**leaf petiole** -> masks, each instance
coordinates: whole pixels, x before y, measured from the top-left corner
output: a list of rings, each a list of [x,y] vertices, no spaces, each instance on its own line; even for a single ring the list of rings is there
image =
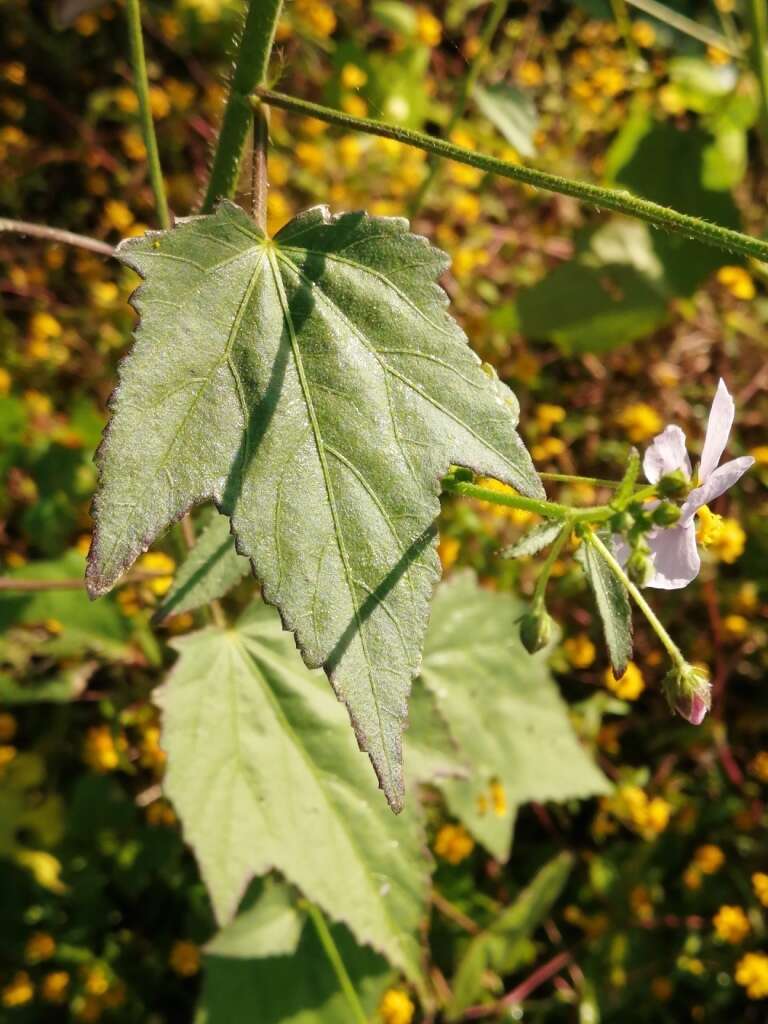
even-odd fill
[[[299,907],[305,911],[311,920],[324,951],[337,979],[340,988],[349,1006],[351,1017],[357,1024],[368,1024],[368,1019],[363,1009],[337,946],[323,914],[315,904],[308,900],[302,898],[299,902]]]
[[[443,488],[448,491],[495,504],[530,512],[549,519],[568,520],[575,522],[601,522],[606,520],[614,513],[614,509],[608,505],[594,506],[582,509],[575,509],[569,506],[541,499],[530,498],[516,494],[509,494],[484,487],[465,481],[448,477],[443,480]]]

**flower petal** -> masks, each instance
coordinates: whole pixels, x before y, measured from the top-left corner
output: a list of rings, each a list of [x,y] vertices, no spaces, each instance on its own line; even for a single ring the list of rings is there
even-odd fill
[[[661,477],[676,470],[681,470],[689,480],[691,476],[691,466],[689,457],[686,450],[686,438],[681,428],[675,425],[668,425],[663,432],[657,435],[645,453],[643,461],[643,469],[647,480],[651,483],[657,483]]]
[[[727,462],[712,472],[701,486],[691,491],[682,507],[681,516],[678,525],[685,525],[691,521],[698,509],[714,500],[734,485],[747,470],[753,465],[755,460],[750,456],[745,456]]]
[[[706,482],[717,466],[725,449],[733,422],[735,413],[734,401],[722,379],[720,379],[709,415],[699,471],[699,477],[702,483]]]
[[[679,523],[672,527],[654,530],[647,537],[655,572],[653,578],[645,585],[652,588],[671,590],[684,588],[698,575],[700,568],[700,560],[696,544],[696,536],[694,524],[690,522],[681,526]]]

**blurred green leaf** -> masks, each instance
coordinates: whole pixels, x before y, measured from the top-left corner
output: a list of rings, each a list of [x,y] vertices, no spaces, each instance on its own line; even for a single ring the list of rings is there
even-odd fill
[[[514,149],[523,157],[533,157],[536,151],[533,139],[537,126],[537,114],[532,98],[522,90],[504,83],[500,83],[487,86],[475,86],[473,97],[481,113],[490,120]]]
[[[227,517],[214,512],[196,540],[195,544],[176,574],[173,584],[155,613],[155,620],[161,621],[169,616],[196,609],[224,595],[250,572],[249,560],[237,553],[230,529],[230,521]]]
[[[206,951],[211,956],[244,959],[251,959],[292,955],[296,952],[304,923],[304,915],[296,908],[296,899],[289,887],[275,879],[266,878],[254,902],[245,909],[207,944]]]
[[[510,596],[481,590],[470,573],[460,573],[438,589],[434,600],[421,677],[471,768],[470,780],[445,780],[438,783],[450,808],[497,859],[505,860],[509,854],[516,807],[529,801],[563,800],[609,792],[608,783],[579,743],[568,720],[567,711],[548,670],[545,657],[528,655],[519,640],[516,624],[525,606]],[[506,807],[495,805],[491,789],[493,783],[502,784]]]
[[[448,1020],[458,1020],[467,1007],[488,997],[483,975],[489,970],[499,975],[508,974],[528,960],[530,953],[529,939],[536,928],[548,913],[564,887],[573,866],[573,856],[565,851],[545,865],[513,902],[500,913],[489,927],[471,939],[458,966],[452,985],[453,998],[448,1008]]]

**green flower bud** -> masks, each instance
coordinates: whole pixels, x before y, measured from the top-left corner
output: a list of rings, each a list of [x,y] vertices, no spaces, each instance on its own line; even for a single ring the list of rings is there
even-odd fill
[[[521,641],[524,647],[530,654],[534,654],[544,648],[549,642],[552,636],[554,621],[542,604],[533,608],[521,618],[519,628]]]
[[[687,493],[690,487],[690,481],[680,469],[665,475],[658,481],[657,490],[662,497],[671,498],[682,496]]]
[[[614,514],[609,521],[609,527],[612,533],[624,534],[630,530],[634,524],[634,517],[627,509]]]
[[[663,690],[671,710],[678,713],[693,725],[700,725],[711,707],[711,686],[708,672],[704,669],[685,663],[681,666],[676,666],[668,672],[663,681]]]
[[[681,515],[681,510],[678,506],[669,502],[662,502],[654,510],[651,517],[654,524],[659,526],[666,527],[674,525],[679,519]]]

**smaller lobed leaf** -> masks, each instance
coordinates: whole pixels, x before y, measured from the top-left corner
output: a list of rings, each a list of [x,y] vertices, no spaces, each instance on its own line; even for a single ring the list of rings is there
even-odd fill
[[[501,557],[509,559],[535,555],[551,544],[561,532],[563,528],[562,522],[558,520],[551,520],[535,525],[526,534],[513,544],[504,548],[500,552]]]
[[[622,676],[632,655],[633,647],[631,608],[626,588],[622,582],[618,579],[596,549],[586,539],[577,551],[576,558],[583,568],[592,589],[600,617],[614,675],[617,679]],[[610,546],[612,541],[608,535],[602,538]]]

